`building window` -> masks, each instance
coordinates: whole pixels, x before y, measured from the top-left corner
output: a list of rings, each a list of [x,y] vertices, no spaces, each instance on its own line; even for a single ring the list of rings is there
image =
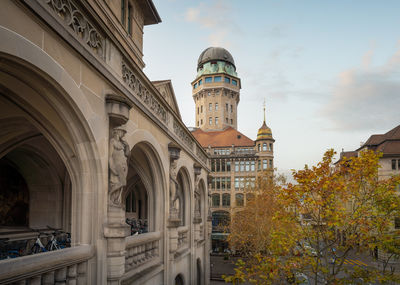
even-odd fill
[[[199,86],[202,85],[202,79],[200,79],[198,83]]]
[[[224,78],[225,82],[226,83],[230,83],[230,78],[226,77]]]
[[[268,165],[268,161],[267,160],[263,160],[263,170],[267,169]]]
[[[400,229],[400,217],[396,217],[395,220],[395,229]]]
[[[240,170],[242,173],[245,169],[245,162],[244,161],[240,161]]]
[[[126,0],[121,0],[121,22],[124,27],[125,27],[125,18],[126,10],[125,12],[126,8]]]
[[[226,122],[228,125],[228,118],[226,118]]]
[[[215,125],[218,125],[218,117],[215,117]]]
[[[396,170],[396,160],[394,159],[392,159],[391,163],[392,161],[392,170]]]
[[[233,105],[230,105],[230,112],[233,113]]]
[[[226,179],[226,188],[229,190],[231,187],[231,179],[232,178],[228,177]]]
[[[229,172],[231,171],[231,163],[232,162],[228,161],[226,163],[226,171]]]
[[[197,87],[197,83],[194,84],[194,89],[198,88]]]
[[[226,183],[226,178],[225,177],[221,177],[221,188],[223,191],[227,188],[226,187],[225,181]]]
[[[251,171],[255,171],[255,161],[251,161]]]
[[[248,193],[247,195],[246,193],[246,198],[247,202],[248,202],[253,199],[254,199],[254,194],[250,193]]]
[[[199,126],[199,121],[197,121],[197,126]]]
[[[233,119],[231,119],[231,123],[233,126]]]
[[[263,143],[263,149],[261,150],[266,151],[267,151],[267,143]]]
[[[239,162],[237,161],[235,161],[235,172],[239,172]]]
[[[215,170],[216,172],[220,172],[220,161],[218,158],[216,161],[216,169]]]
[[[203,120],[201,118],[200,123],[201,121],[201,125],[203,125]]]
[[[215,207],[219,207],[220,205],[220,194],[212,194],[212,206]]]
[[[244,206],[244,195],[239,193],[240,194],[236,194],[235,197],[236,202],[236,206]]]
[[[245,178],[244,177],[240,177],[239,182],[240,180],[239,185],[239,187],[242,188],[244,188],[245,182]]]
[[[226,103],[226,112],[230,111],[229,110],[229,104]]]
[[[132,5],[128,3],[128,31],[129,35],[133,36],[132,35],[132,20],[133,12]]]
[[[214,82],[221,82],[222,78],[221,76],[215,76],[214,78]]]
[[[221,188],[221,181],[220,177],[217,177],[216,180],[216,190],[220,190]]]
[[[234,184],[235,188],[238,189],[239,187],[239,178],[237,177],[235,177]]]
[[[206,77],[205,79],[205,83],[211,83],[212,81],[212,77]]]
[[[226,162],[224,158],[221,162],[221,171],[224,172],[226,171]]]
[[[215,103],[215,109],[217,112],[218,108],[218,103]]]
[[[250,171],[250,161],[246,161],[245,164],[245,171],[248,171],[246,172]]]
[[[203,105],[201,105],[200,108],[201,114],[203,111]]]
[[[269,145],[270,151],[274,150],[273,149],[273,146],[271,142]]]
[[[209,103],[209,111],[212,111],[212,103]]]
[[[136,212],[136,201],[134,191],[131,191],[126,198],[126,212]]]
[[[236,86],[237,86],[237,81],[233,79],[232,80],[232,84]]]
[[[258,170],[261,170],[261,160],[258,160]]]
[[[259,153],[261,149],[261,145],[259,144],[258,144],[258,151]]]
[[[200,112],[200,108],[198,106],[197,111],[199,115]]]
[[[209,117],[209,125],[212,125],[212,117]]]
[[[274,160],[270,159],[270,168],[273,168],[273,161]]]
[[[230,194],[223,194],[222,197],[222,206],[228,207],[229,205],[230,207]]]

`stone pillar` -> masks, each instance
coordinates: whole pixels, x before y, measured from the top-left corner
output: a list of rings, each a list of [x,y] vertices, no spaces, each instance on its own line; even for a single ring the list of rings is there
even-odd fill
[[[126,131],[123,125],[129,120],[129,111],[131,107],[125,99],[114,94],[106,94],[106,107],[109,117],[110,138],[109,143],[109,174],[108,205],[107,222],[104,226],[104,235],[107,240],[107,284],[114,285],[120,284],[120,281],[125,272],[126,238],[130,233],[130,228],[125,221],[125,210],[123,198],[123,192],[126,186],[126,180],[128,169],[128,164],[130,156],[130,147],[124,139]]]

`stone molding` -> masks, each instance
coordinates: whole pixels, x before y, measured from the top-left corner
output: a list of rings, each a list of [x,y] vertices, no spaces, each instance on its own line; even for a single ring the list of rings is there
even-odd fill
[[[194,141],[190,136],[181,126],[175,119],[173,123],[173,128],[175,133],[182,141],[184,143],[192,150],[193,150]]]

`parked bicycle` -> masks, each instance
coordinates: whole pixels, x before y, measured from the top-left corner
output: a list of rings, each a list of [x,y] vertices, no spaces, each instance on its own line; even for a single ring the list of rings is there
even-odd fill
[[[0,239],[0,260],[5,259],[15,258],[26,254],[26,249],[27,241],[23,240],[19,241],[10,241],[9,238],[4,238]]]
[[[148,231],[148,229],[147,220],[137,219],[139,220],[126,218],[126,223],[131,226],[131,235],[136,235],[149,232]]]
[[[42,232],[38,231],[38,235],[34,244],[31,249],[31,253],[36,254],[34,253],[44,252],[62,249],[71,246],[71,237],[70,233],[66,232],[46,226],[50,229],[54,231],[51,233]],[[41,238],[45,238],[48,240],[46,246],[44,246],[41,240]]]

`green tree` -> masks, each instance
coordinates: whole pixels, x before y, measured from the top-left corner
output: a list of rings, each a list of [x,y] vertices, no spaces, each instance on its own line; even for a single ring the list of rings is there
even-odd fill
[[[227,282],[242,282],[246,280],[256,284],[279,284],[285,282],[294,282],[303,272],[309,276],[314,284],[341,284],[372,281],[385,282],[391,280],[399,280],[395,272],[382,265],[380,269],[369,267],[350,267],[345,265],[345,261],[349,254],[367,254],[376,247],[386,253],[386,257],[392,258],[398,254],[399,232],[395,231],[393,224],[395,217],[399,216],[400,204],[399,194],[397,188],[400,183],[400,176],[394,176],[386,180],[378,179],[379,160],[380,155],[370,151],[362,151],[358,157],[345,159],[333,164],[334,150],[328,150],[319,164],[310,168],[306,165],[303,170],[293,172],[293,176],[297,183],[283,186],[272,179],[261,176],[257,181],[254,200],[247,204],[243,212],[233,216],[229,241],[232,248],[239,250],[243,255],[243,259],[238,262],[235,275],[225,277]]]

